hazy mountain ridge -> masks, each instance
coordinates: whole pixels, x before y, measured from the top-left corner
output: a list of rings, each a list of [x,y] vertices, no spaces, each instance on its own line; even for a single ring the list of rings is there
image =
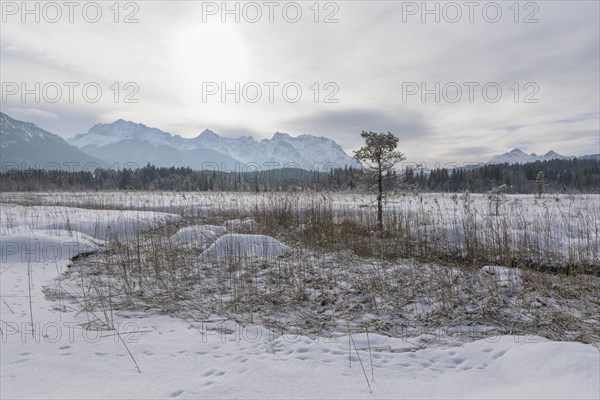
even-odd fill
[[[356,167],[361,166],[354,159],[345,153],[341,146],[331,139],[309,135],[291,136],[285,133],[276,132],[271,139],[257,140],[249,136],[235,138],[223,137],[208,129],[193,138],[185,138],[137,123],[121,120],[108,124],[97,124],[86,133],[74,136],[68,142],[89,154],[105,159],[113,154],[109,149],[113,149],[116,143],[130,150],[124,149],[121,153],[139,154],[135,161],[143,163],[149,162],[158,166],[171,166],[159,160],[164,158],[153,149],[143,154],[133,147],[143,142],[155,149],[165,146],[170,148],[167,152],[179,159],[189,159],[185,152],[193,151],[197,153],[201,150],[212,153],[210,162],[228,164],[227,169],[234,169],[228,165],[237,162],[237,169],[258,165],[262,168],[296,167],[306,169],[318,169],[349,166]],[[184,153],[178,156],[171,149]]]
[[[598,154],[591,154],[578,157],[576,158],[580,159],[589,160],[593,160],[600,161],[600,153]]]
[[[538,161],[545,161],[555,159],[570,159],[575,157],[569,156],[561,155],[552,150],[549,151],[543,155],[539,156],[534,153],[528,154],[517,148],[510,151],[510,152],[495,156],[486,163],[491,164],[500,164],[505,163],[514,164],[519,163],[521,164]]]
[[[84,169],[92,169],[96,166],[105,167],[108,165],[104,161],[89,155],[75,147],[71,145],[58,135],[48,132],[32,123],[16,120],[5,114],[0,112],[0,156],[3,171],[12,168],[22,168],[55,169],[59,168],[79,170]]]

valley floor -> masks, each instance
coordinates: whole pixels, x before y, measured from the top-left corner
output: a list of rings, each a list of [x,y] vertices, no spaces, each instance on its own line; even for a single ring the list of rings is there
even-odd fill
[[[0,287],[1,354],[0,361],[0,397],[5,398],[304,398],[467,398],[503,399],[515,398],[598,398],[600,394],[600,355],[597,340],[589,344],[571,341],[553,341],[537,335],[500,334],[459,340],[441,333],[436,337],[431,332],[395,338],[375,332],[349,334],[341,329],[327,336],[294,334],[258,324],[234,322],[235,316],[214,314],[202,319],[190,319],[152,308],[88,307],[76,279],[65,279],[73,268],[73,257],[102,249],[110,231],[116,241],[125,241],[160,227],[186,224],[179,213],[63,207],[56,204],[45,206],[20,206],[3,204],[0,213],[0,237],[2,241]],[[91,282],[81,277],[83,286]],[[98,294],[101,301],[112,301]],[[102,326],[97,321],[111,322]]]

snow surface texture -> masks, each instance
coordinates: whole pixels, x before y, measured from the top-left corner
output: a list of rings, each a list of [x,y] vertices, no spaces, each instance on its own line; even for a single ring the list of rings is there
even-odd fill
[[[33,230],[27,233],[0,234],[0,255],[2,263],[35,262],[47,262],[58,261],[64,258],[71,258],[79,254],[97,251],[100,248],[96,245],[99,241],[79,232],[72,232],[57,230],[51,231]]]
[[[420,347],[418,339],[391,338],[373,333],[329,338],[311,338],[274,332],[259,326],[242,326],[218,316],[202,322],[191,322],[146,311],[119,312],[111,316],[112,329],[90,330],[88,315],[67,299],[55,298],[51,294],[62,284],[60,279],[75,252],[93,250],[107,236],[108,228],[134,226],[138,233],[181,218],[175,215],[137,212],[79,210],[50,207],[29,208],[3,205],[0,214],[3,249],[0,286],[2,297],[0,312],[2,344],[0,362],[0,398],[309,398],[582,398],[597,399],[600,393],[600,354],[594,346],[571,342],[554,342],[535,336],[497,336],[457,346]],[[9,248],[5,243],[78,244],[78,249],[47,255],[42,246]],[[69,229],[42,230],[45,226],[63,227],[65,214],[69,216]],[[501,277],[504,273],[493,267],[486,269]],[[96,236],[77,231],[72,227],[80,227]],[[99,227],[90,231],[92,221]],[[226,235],[240,238],[245,235]]]
[[[249,218],[242,220],[241,219],[237,219],[225,221],[224,225],[229,229],[234,229],[238,228],[252,230],[257,228],[257,224],[253,219]]]
[[[227,234],[218,239],[205,251],[201,255],[201,260],[218,260],[233,261],[260,258],[261,259],[270,259],[287,254],[292,251],[289,247],[277,240],[271,237],[263,235]]]
[[[521,290],[523,286],[521,276],[522,274],[520,270],[514,268],[510,268],[499,266],[485,266],[480,270],[484,274],[491,275],[496,277],[500,286],[508,288],[513,288],[517,290]]]

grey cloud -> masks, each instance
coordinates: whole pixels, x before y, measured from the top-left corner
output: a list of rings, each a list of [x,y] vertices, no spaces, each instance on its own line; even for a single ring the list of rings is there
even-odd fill
[[[323,112],[292,120],[287,123],[288,129],[293,132],[325,136],[332,138],[346,149],[360,147],[362,140],[360,134],[363,130],[370,131],[385,132],[389,131],[396,135],[401,141],[422,138],[432,135],[420,114],[405,114],[399,113],[395,115],[368,109],[362,108],[327,112]]]
[[[590,112],[592,113],[587,113],[579,115],[573,116],[573,117],[556,120],[551,121],[552,123],[561,124],[570,124],[579,122],[584,121],[598,119],[600,118],[600,112]]]
[[[57,120],[59,119],[58,115],[52,112],[42,110],[34,108],[12,108],[8,110],[10,114],[17,119],[26,120],[39,119],[46,120],[48,119],[53,120]]]
[[[485,146],[465,146],[461,147],[457,147],[450,150],[441,154],[449,157],[469,157],[482,158],[479,156],[484,155],[493,154],[497,149],[492,148]]]
[[[33,123],[45,130],[65,138],[81,133],[87,132],[95,123],[99,122],[97,115],[93,112],[81,110],[74,107],[52,105],[52,107],[41,104],[35,104],[35,108],[18,102],[8,102],[1,105],[0,110],[13,118]]]
[[[522,128],[527,127],[527,125],[521,125],[517,124],[515,125],[510,125],[497,128],[493,129],[496,131],[504,131],[512,133]]]
[[[599,43],[598,2],[536,2],[540,9],[538,24],[515,24],[508,9],[511,4],[502,2],[505,15],[501,23],[421,23],[417,15],[408,23],[401,23],[401,2],[340,2],[339,24],[313,24],[311,17],[298,24],[278,23],[202,24],[199,2],[184,2],[173,8],[166,1],[144,2],[140,10],[140,23],[133,26],[106,24],[53,25],[45,24],[3,24],[0,41],[2,81],[97,81],[107,88],[115,81],[136,81],[140,87],[138,105],[104,101],[94,104],[24,104],[16,102],[1,106],[11,116],[11,108],[45,129],[64,136],[87,131],[94,123],[126,118],[186,136],[195,136],[206,127],[226,136],[252,135],[260,139],[280,130],[294,135],[305,133],[331,137],[349,151],[362,145],[361,130],[390,131],[399,136],[407,155],[441,161],[468,157],[467,152],[503,153],[515,146],[538,150],[540,143],[563,154],[598,147],[597,113],[600,60]],[[229,81],[302,81],[306,102],[295,105],[201,103],[201,82],[221,79],[220,70],[232,70],[222,77]],[[400,101],[402,82],[500,82],[504,91],[503,101],[497,104],[467,103],[452,104],[410,103],[412,110]],[[311,102],[310,84],[337,81],[341,103],[334,106]],[[540,102],[535,107],[521,102],[515,107],[509,87],[515,82],[523,83],[538,82]],[[239,49],[250,54],[244,63],[235,64]],[[228,48],[228,38],[239,40],[241,46]],[[110,100],[108,88],[103,99]]]

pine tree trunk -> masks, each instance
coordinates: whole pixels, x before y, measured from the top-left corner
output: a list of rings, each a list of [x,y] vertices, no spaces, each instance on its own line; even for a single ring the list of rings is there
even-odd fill
[[[378,181],[377,212],[377,221],[379,229],[381,232],[383,229],[383,223],[382,216],[383,212],[382,208],[383,186],[383,179],[382,172],[381,168],[379,168],[378,173]]]

